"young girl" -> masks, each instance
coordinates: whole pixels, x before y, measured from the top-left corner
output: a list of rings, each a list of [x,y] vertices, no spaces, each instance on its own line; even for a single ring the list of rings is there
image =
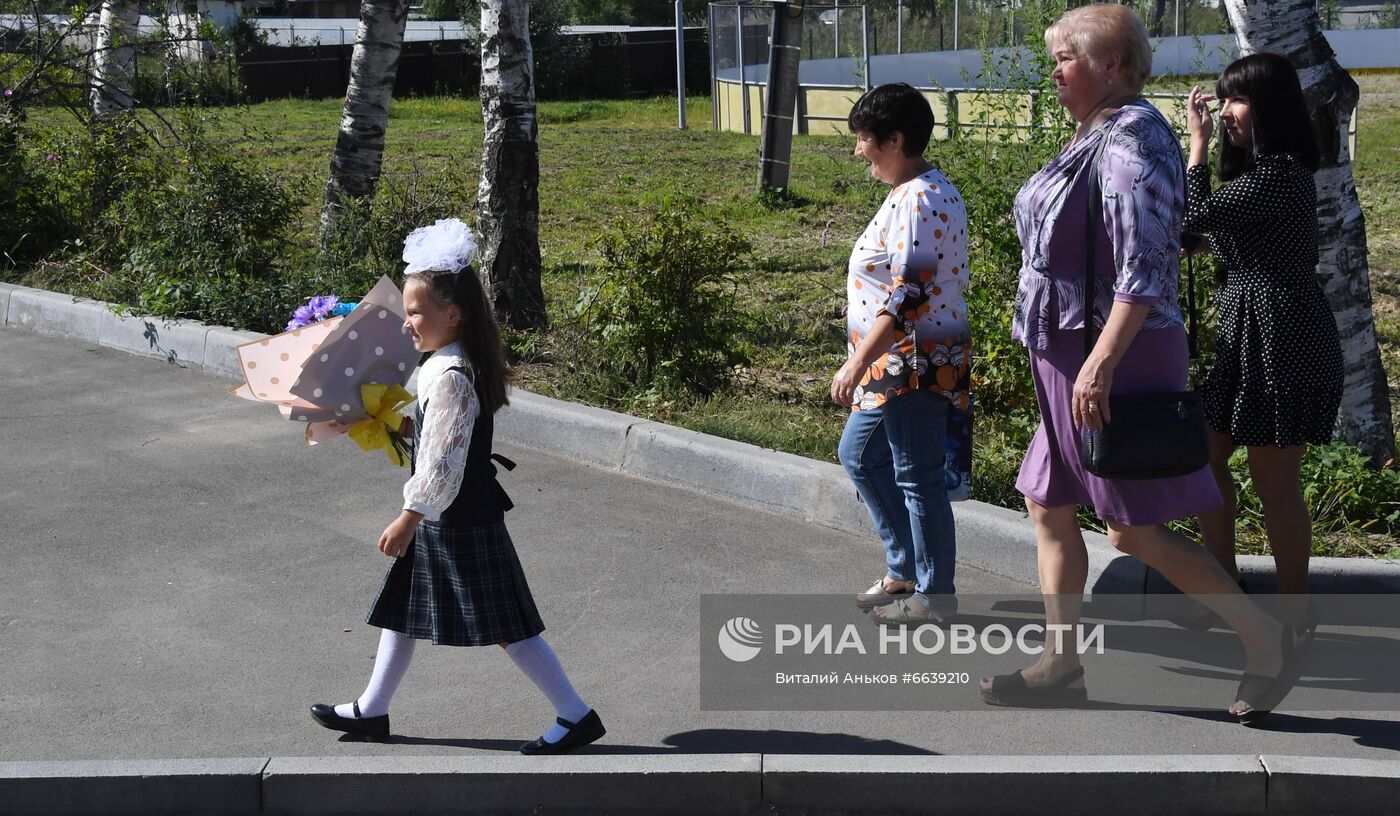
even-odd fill
[[[414,231],[405,242],[405,326],[418,350],[433,353],[420,366],[412,474],[404,488],[404,509],[379,537],[378,548],[394,560],[366,620],[382,630],[372,676],[363,694],[349,704],[311,706],[312,718],[327,728],[384,740],[389,734],[388,705],[412,658],[416,637],[454,646],[499,645],[554,705],[557,721],[542,737],[519,748],[525,754],[558,754],[595,741],[606,732],[597,714],[579,697],[542,633],[544,628],[502,517],[512,504],[496,480],[491,451],[494,412],[506,403],[507,371],[497,327],[483,289],[470,265],[477,247],[469,227],[454,218]]]

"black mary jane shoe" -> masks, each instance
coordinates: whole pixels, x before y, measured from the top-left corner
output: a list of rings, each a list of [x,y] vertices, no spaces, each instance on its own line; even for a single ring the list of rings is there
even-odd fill
[[[556,722],[568,730],[564,737],[553,743],[545,741],[543,736],[520,747],[520,752],[525,755],[549,755],[562,754],[591,743],[606,735],[606,730],[595,711],[590,710],[588,714],[575,724],[561,718],[556,718]]]
[[[357,700],[351,704],[355,717],[349,718],[337,714],[333,706],[318,703],[310,707],[310,714],[316,722],[328,729],[360,735],[370,740],[386,740],[389,736],[389,716],[386,714],[374,717],[361,717]]]
[[[1085,676],[1082,664],[1051,684],[1031,687],[1026,684],[1024,677],[1019,670],[1010,674],[993,676],[991,689],[981,689],[981,697],[987,704],[999,706],[1037,708],[1077,707],[1086,704],[1088,699],[1086,687],[1073,688],[1069,685]]]

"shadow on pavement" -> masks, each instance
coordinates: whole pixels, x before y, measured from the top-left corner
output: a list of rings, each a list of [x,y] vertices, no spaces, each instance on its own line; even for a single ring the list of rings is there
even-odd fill
[[[722,729],[701,729],[673,734],[663,739],[663,743],[685,753],[754,753],[777,754],[858,754],[900,755],[935,755],[940,753],[890,739],[871,739],[850,734],[768,730]]]
[[[1297,734],[1336,734],[1352,737],[1358,745],[1392,751],[1400,751],[1400,731],[1393,720],[1370,720],[1353,717],[1313,717],[1300,714],[1274,713],[1248,728],[1255,730]],[[1204,720],[1223,720],[1225,715],[1204,711],[1171,711],[1164,713]]]
[[[850,734],[763,730],[723,729],[703,729],[670,735],[663,740],[665,747],[612,744],[604,741],[579,750],[578,754],[656,754],[661,753],[716,754],[757,753],[774,754],[812,754],[936,755],[936,752],[888,739],[870,739]],[[428,745],[477,750],[516,752],[525,739],[499,739],[477,738],[447,739],[394,735],[384,742],[390,745]],[[340,737],[339,742],[358,742],[362,739],[357,735],[345,734]]]

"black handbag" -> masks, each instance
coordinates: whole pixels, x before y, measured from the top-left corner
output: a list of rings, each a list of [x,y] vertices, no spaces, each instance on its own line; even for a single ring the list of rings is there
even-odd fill
[[[1202,402],[1196,390],[1131,394],[1109,394],[1109,412],[1111,419],[1098,431],[1084,430],[1081,436],[1080,458],[1082,466],[1091,473],[1107,479],[1154,479],[1185,475],[1199,470],[1209,463],[1209,446]],[[1098,177],[1098,159],[1097,155],[1089,168],[1089,216],[1086,231],[1085,319],[1084,350],[1086,362],[1094,345],[1094,311],[1096,300],[1096,223],[1102,219]],[[1188,255],[1187,263],[1190,328],[1188,339],[1191,360],[1197,359],[1196,309],[1193,265]]]

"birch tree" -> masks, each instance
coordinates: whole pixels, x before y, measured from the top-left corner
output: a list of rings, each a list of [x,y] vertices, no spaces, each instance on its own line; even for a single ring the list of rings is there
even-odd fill
[[[1315,177],[1318,197],[1320,263],[1316,270],[1334,313],[1342,343],[1345,373],[1344,390],[1338,421],[1341,438],[1358,446],[1378,466],[1396,455],[1387,380],[1380,356],[1373,318],[1364,216],[1358,201],[1346,135],[1359,98],[1358,85],[1340,65],[1322,32],[1313,0],[1227,0],[1226,4],[1240,53],[1267,51],[1287,56],[1297,70],[1319,141],[1321,164]]]
[[[130,110],[134,105],[131,88],[135,64],[135,41],[138,34],[139,16],[139,3],[134,0],[105,0],[101,5],[93,46],[92,73],[89,99],[92,112],[96,117],[106,117],[119,111]]]
[[[332,158],[321,215],[322,234],[326,234],[333,225],[345,198],[364,200],[372,198],[381,172],[388,118],[408,13],[408,0],[363,0],[340,127]]]
[[[536,107],[531,44],[528,31],[529,5],[527,0],[481,0],[481,96],[484,136],[478,199],[478,225],[481,241],[481,269],[483,283],[499,319],[516,328],[540,328],[546,324],[538,233],[538,186],[539,178]]]

